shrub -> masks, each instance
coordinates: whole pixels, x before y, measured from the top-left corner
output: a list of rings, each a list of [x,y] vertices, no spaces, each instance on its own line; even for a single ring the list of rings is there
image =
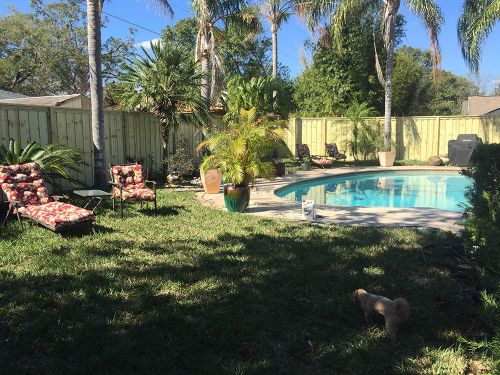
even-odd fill
[[[471,159],[471,167],[463,170],[463,174],[473,179],[473,183],[466,193],[469,203],[466,209],[466,219],[464,237],[469,247],[476,250],[472,253],[478,272],[478,276],[482,289],[481,298],[483,306],[483,319],[495,332],[490,340],[481,344],[481,348],[490,352],[493,358],[497,359],[494,364],[495,370],[500,370],[500,318],[500,224],[500,144],[480,144],[474,152]]]
[[[178,141],[175,150],[175,152],[168,157],[165,161],[169,173],[173,173],[182,177],[192,176],[197,168],[198,164],[196,159],[190,156],[186,149],[188,149],[187,140]]]
[[[71,172],[77,172],[83,164],[83,152],[79,149],[57,144],[51,144],[42,146],[36,142],[31,142],[24,148],[22,148],[19,140],[10,139],[8,147],[0,146],[0,165],[13,165],[34,162],[38,163],[41,169],[43,178],[57,189],[61,187],[58,181],[60,179],[68,181],[76,186],[80,183],[72,177]]]
[[[473,184],[468,190],[466,195],[469,202],[466,212],[465,238],[471,246],[475,246],[477,250],[475,254],[479,263],[484,266],[497,270],[500,263],[500,214],[500,144],[482,144],[477,147],[472,156],[471,161],[471,167],[466,169],[461,173],[473,179]]]

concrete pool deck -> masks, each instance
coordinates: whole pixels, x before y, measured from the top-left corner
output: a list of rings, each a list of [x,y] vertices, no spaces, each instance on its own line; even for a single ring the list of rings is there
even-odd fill
[[[356,172],[401,171],[460,171],[462,168],[454,167],[401,166],[392,168],[374,167],[345,167],[329,169],[317,169],[310,171],[302,171],[277,178],[271,181],[259,180],[252,189],[250,203],[247,213],[266,217],[281,218],[296,221],[321,224],[331,224],[361,226],[386,226],[432,228],[458,233],[462,228],[460,223],[463,213],[429,208],[401,208],[379,207],[353,207],[317,205],[316,213],[319,217],[313,221],[307,221],[302,218],[300,202],[289,201],[275,195],[274,191],[288,185],[312,179],[334,176]],[[222,193],[216,194],[207,194],[198,191],[197,198],[202,204],[219,209],[226,210]]]

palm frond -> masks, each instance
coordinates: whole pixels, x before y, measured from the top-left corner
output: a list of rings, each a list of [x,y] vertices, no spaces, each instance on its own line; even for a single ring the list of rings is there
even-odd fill
[[[154,4],[160,11],[160,12],[173,16],[174,13],[169,0],[147,0],[150,2]]]
[[[442,58],[438,38],[441,28],[444,23],[444,18],[441,9],[434,0],[408,0],[408,7],[414,15],[422,19],[427,29],[430,41],[430,49],[432,58],[432,62],[435,81],[437,81],[439,77],[441,60]]]
[[[465,0],[462,14],[458,21],[457,30],[458,37],[461,48],[462,54],[467,64],[472,71],[478,73],[483,43],[495,25],[500,19],[500,0]]]

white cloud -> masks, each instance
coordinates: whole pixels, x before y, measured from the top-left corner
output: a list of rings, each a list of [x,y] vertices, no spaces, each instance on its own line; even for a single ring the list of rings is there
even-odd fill
[[[137,48],[142,47],[148,49],[150,49],[150,45],[151,43],[155,43],[155,44],[159,42],[160,40],[160,38],[154,38],[154,39],[141,42],[136,44],[136,46]]]

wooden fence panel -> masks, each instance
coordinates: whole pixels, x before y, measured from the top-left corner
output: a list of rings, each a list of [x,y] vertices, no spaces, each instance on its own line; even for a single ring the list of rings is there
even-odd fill
[[[23,148],[31,141],[36,141],[43,145],[54,143],[76,147],[82,150],[84,163],[79,171],[74,173],[73,177],[81,181],[83,186],[92,186],[94,170],[94,151],[92,138],[90,110],[62,107],[44,107],[0,105],[0,145],[7,146],[10,138],[19,139]],[[136,112],[106,111],[104,127],[105,135],[106,165],[110,163],[114,164],[135,161],[142,162],[150,175],[156,174],[162,170],[164,157],[159,124],[153,115],[149,113]],[[186,139],[188,155],[196,156],[196,148],[202,137],[201,131],[188,124],[182,124],[176,132],[171,134],[168,149],[173,153],[175,141]],[[214,116],[211,128],[220,130],[225,128],[222,116]],[[69,189],[73,186],[65,184],[64,188]]]
[[[426,116],[424,117],[401,117],[392,119],[392,138],[395,144],[398,159],[426,161],[429,156],[437,155],[442,156],[447,155],[448,149],[448,140],[456,139],[459,134],[477,134],[486,143],[500,143],[500,116],[483,116],[479,117],[473,116]],[[352,123],[347,118],[331,118],[317,119],[305,118],[303,119],[290,119],[290,124],[294,127],[293,132],[294,136],[288,135],[284,138],[291,151],[295,154],[295,143],[302,143],[309,144],[312,154],[324,155],[324,143],[336,143],[340,149],[346,149],[346,143],[352,138]],[[382,127],[384,118],[372,118],[372,123]],[[352,160],[352,155],[348,154],[348,159]]]

